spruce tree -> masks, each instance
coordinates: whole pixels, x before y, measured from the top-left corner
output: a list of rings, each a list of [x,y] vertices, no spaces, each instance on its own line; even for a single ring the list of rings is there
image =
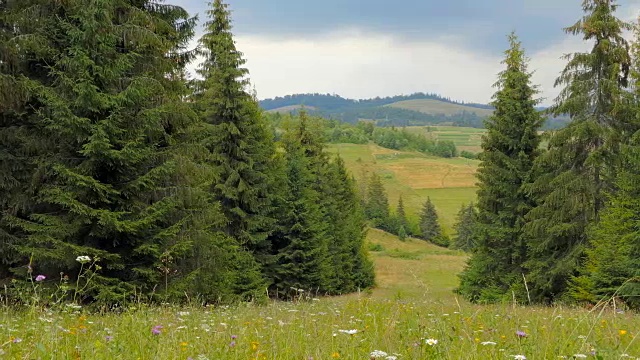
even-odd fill
[[[531,181],[533,163],[539,153],[540,141],[538,131],[542,123],[542,118],[536,108],[538,101],[535,97],[537,91],[531,84],[531,75],[528,71],[528,61],[516,36],[513,32],[509,37],[510,48],[505,52],[505,70],[501,72],[495,85],[498,89],[492,103],[495,109],[493,115],[484,122],[488,131],[482,142],[482,152],[479,157],[481,161],[477,174],[478,180],[477,203],[478,211],[476,225],[476,244],[466,269],[461,275],[460,292],[471,301],[496,301],[498,296],[506,295],[511,296],[512,287],[521,281],[523,270],[522,266],[527,257],[525,240],[523,236],[524,217],[532,207],[532,201],[527,194],[526,187]]]
[[[3,32],[2,86],[0,103],[3,161],[20,159],[22,166],[14,168],[8,177],[22,182],[10,188],[11,194],[2,205],[2,236],[12,239],[14,257],[10,266],[18,276],[28,263],[34,271],[50,274],[66,273],[73,276],[80,265],[74,260],[78,255],[99,256],[101,269],[94,277],[86,295],[105,302],[120,301],[133,293],[143,294],[158,285],[166,285],[185,275],[178,262],[189,256],[195,242],[211,236],[207,229],[217,216],[196,178],[188,169],[196,168],[185,154],[184,137],[197,122],[191,110],[181,102],[187,91],[178,75],[191,57],[184,50],[193,33],[194,21],[182,8],[143,1],[75,1],[57,2],[34,0],[7,3],[1,19],[11,24],[10,42]],[[166,259],[172,259],[170,280],[158,270]],[[11,84],[14,94],[7,100],[7,84]]]
[[[282,206],[280,207],[279,230],[272,238],[273,248],[275,260],[269,266],[268,273],[273,282],[273,291],[280,295],[294,295],[301,289],[305,291],[313,290],[323,293],[330,290],[331,270],[331,260],[329,256],[328,227],[324,220],[324,215],[320,205],[320,194],[316,189],[315,184],[318,179],[313,170],[313,158],[308,156],[307,149],[303,144],[305,138],[299,137],[300,133],[287,133],[283,141],[286,153],[286,167],[287,189]]]
[[[571,279],[569,292],[573,299],[595,303],[612,299],[623,302],[635,309],[640,308],[640,288],[638,279],[640,266],[640,236],[637,225],[640,221],[640,193],[637,186],[640,175],[640,132],[636,131],[629,144],[623,144],[619,166],[620,171],[614,183],[614,189],[607,192],[607,202],[602,211],[600,221],[590,226],[588,233],[588,245],[585,251],[586,259],[579,271],[580,275]],[[629,75],[628,112],[630,129],[640,129],[640,22],[634,25],[635,39],[631,49],[632,63]]]
[[[328,229],[331,236],[329,246],[329,255],[332,260],[333,268],[333,292],[338,293],[347,293],[372,286],[374,282],[373,264],[368,258],[364,245],[367,229],[363,210],[355,186],[355,181],[349,175],[341,157],[336,156],[329,166],[329,177],[326,182],[332,191],[324,195],[330,200],[329,206],[325,209],[329,223]]]
[[[566,114],[572,118],[568,126],[551,134],[547,151],[536,164],[536,171],[540,174],[531,189],[537,203],[527,216],[526,235],[529,239],[529,259],[526,264],[531,295],[535,301],[554,301],[565,293],[569,279],[576,274],[584,254],[589,224],[599,222],[600,212],[605,204],[605,193],[612,190],[619,160],[619,146],[629,138],[631,124],[636,121],[624,109],[630,64],[629,46],[623,35],[623,31],[630,28],[628,24],[615,17],[616,3],[609,0],[584,0],[583,5],[584,17],[564,31],[594,42],[590,52],[567,55],[568,63],[555,84],[564,86],[551,110],[555,115]]]
[[[245,61],[236,48],[231,30],[230,12],[223,0],[214,0],[208,13],[210,19],[205,25],[205,33],[199,41],[205,58],[198,71],[204,80],[197,85],[196,106],[204,122],[212,126],[203,140],[211,155],[211,162],[218,172],[217,180],[212,185],[212,191],[220,206],[226,222],[223,232],[238,243],[241,249],[249,254],[241,255],[244,260],[243,268],[239,268],[238,291],[249,295],[253,291],[262,292],[266,283],[263,278],[261,267],[267,261],[266,256],[269,250],[268,236],[275,224],[273,208],[277,187],[273,169],[277,168],[275,160],[275,147],[268,125],[262,115],[257,102],[248,91],[247,69],[243,68]]]
[[[438,217],[436,209],[429,197],[428,197],[423,206],[420,218],[420,228],[422,236],[422,239],[426,240],[438,245],[444,246],[448,246],[448,241],[443,235],[440,225],[438,221]]]
[[[640,189],[638,185],[640,181],[640,131],[636,136],[633,144],[625,147],[622,154],[624,158],[622,163],[623,168],[616,181],[616,192],[612,193],[608,206],[604,208],[601,214],[601,220],[589,230],[589,246],[586,251],[586,260],[580,275],[571,281],[570,293],[574,299],[594,303],[608,300],[614,297],[634,308],[640,308],[640,226]]]
[[[457,221],[454,227],[456,231],[456,236],[452,245],[453,248],[469,252],[473,251],[476,246],[475,234],[477,217],[477,211],[476,206],[472,203],[462,206],[457,215]]]
[[[406,236],[409,228],[404,207],[402,195],[400,195],[398,200],[398,204],[396,210],[396,217],[395,226],[396,228],[395,230],[399,235],[401,227],[404,231]]]
[[[375,172],[370,176],[367,194],[365,212],[366,216],[371,222],[373,227],[378,227],[384,230],[389,230],[390,217],[389,212],[389,204],[386,192],[380,178]]]

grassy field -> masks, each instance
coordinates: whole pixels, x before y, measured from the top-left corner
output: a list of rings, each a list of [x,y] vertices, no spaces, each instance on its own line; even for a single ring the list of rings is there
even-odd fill
[[[466,257],[462,254],[412,239],[401,243],[396,237],[371,229],[367,238],[376,267],[378,287],[370,291],[334,298],[301,297],[299,301],[270,303],[265,305],[249,304],[227,307],[205,307],[194,305],[182,307],[137,305],[123,308],[121,313],[96,314],[80,309],[49,310],[33,308],[21,310],[5,309],[0,312],[0,359],[89,359],[93,360],[132,359],[181,359],[185,360],[242,359],[304,360],[337,359],[452,359],[577,359],[585,357],[595,359],[634,359],[640,356],[640,321],[636,314],[612,310],[599,311],[562,307],[530,307],[509,303],[488,306],[470,305],[452,293],[457,283],[456,275],[463,267]]]
[[[364,186],[362,179],[368,178],[373,172],[378,173],[382,179],[388,194],[391,206],[395,209],[399,196],[402,195],[408,216],[411,221],[417,222],[420,210],[425,200],[430,197],[440,215],[440,220],[445,231],[450,233],[458,211],[463,204],[467,204],[475,199],[475,172],[479,161],[461,158],[447,159],[428,156],[417,152],[405,152],[387,149],[371,144],[366,145],[346,144],[332,144],[330,150],[341,155],[349,169],[359,182],[360,186]]]
[[[387,105],[387,106],[401,108],[431,114],[437,114],[452,115],[460,113],[464,111],[477,114],[479,116],[490,116],[494,111],[487,109],[483,109],[445,102],[431,99],[415,99],[413,100],[409,100],[401,101]]]

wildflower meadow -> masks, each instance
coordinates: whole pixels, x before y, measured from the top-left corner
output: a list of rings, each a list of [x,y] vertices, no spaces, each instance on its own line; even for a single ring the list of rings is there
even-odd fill
[[[18,312],[6,310],[0,315],[0,354],[7,359],[319,359],[569,359],[640,359],[637,314],[620,311],[589,312],[584,310],[559,307],[545,308],[529,308],[517,306],[480,306],[429,300],[384,299],[362,294],[348,298],[322,299],[288,303],[276,302],[266,305],[249,304],[227,307],[211,307],[133,306],[116,313],[90,313],[81,308],[69,308],[60,311],[28,310]]]
[[[640,319],[637,313],[610,306],[589,309],[563,306],[542,307],[511,303],[496,305],[472,305],[455,295],[456,275],[466,259],[464,255],[415,240],[402,241],[381,231],[370,231],[368,242],[388,250],[371,253],[379,275],[376,289],[342,297],[318,297],[303,290],[296,301],[272,301],[266,304],[246,303],[233,306],[207,306],[194,304],[186,306],[133,304],[102,311],[71,303],[49,308],[32,305],[21,308],[5,306],[0,314],[0,358],[15,359],[288,359],[310,360],[329,359],[605,359],[640,359]],[[397,257],[397,252],[412,256]]]

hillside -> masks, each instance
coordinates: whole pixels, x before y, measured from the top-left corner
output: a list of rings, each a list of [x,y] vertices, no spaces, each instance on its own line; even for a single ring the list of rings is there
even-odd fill
[[[361,187],[360,191],[364,191],[365,182],[361,181],[375,172],[381,176],[383,183],[388,194],[391,207],[395,210],[400,194],[402,195],[408,218],[417,225],[420,210],[427,197],[431,198],[440,216],[440,221],[445,232],[452,235],[457,213],[461,206],[475,200],[475,174],[479,161],[460,158],[453,158],[447,159],[428,156],[417,152],[408,152],[386,149],[373,144],[360,145],[354,144],[332,144],[328,150],[337,153],[344,159],[347,167],[355,177]]]
[[[306,106],[298,104],[294,104],[296,105],[289,105],[273,109],[267,110],[265,111],[268,113],[281,113],[285,114],[286,113],[295,112],[303,108],[304,108],[308,111],[312,111],[317,110],[317,108],[312,106]]]
[[[419,93],[389,97],[357,100],[329,94],[297,94],[261,100],[260,105],[265,111],[283,113],[296,111],[303,106],[312,114],[349,123],[356,123],[363,119],[375,121],[378,126],[397,126],[450,125],[464,127],[484,128],[484,118],[491,114],[492,106],[485,104],[467,103],[453,100],[436,94]],[[567,124],[568,118],[548,118],[544,129],[553,129],[562,127]]]
[[[412,100],[406,100],[393,103],[385,106],[405,109],[434,115],[443,114],[449,116],[465,112],[472,113],[479,116],[484,117],[490,116],[492,114],[492,110],[468,106],[455,103],[432,99],[416,99]]]

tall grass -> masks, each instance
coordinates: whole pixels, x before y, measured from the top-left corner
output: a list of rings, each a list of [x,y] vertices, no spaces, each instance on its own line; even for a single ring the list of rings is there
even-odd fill
[[[215,307],[194,305],[182,307],[133,304],[109,313],[93,313],[85,309],[64,306],[57,310],[43,309],[36,306],[23,308],[1,308],[0,316],[0,359],[201,359],[295,359],[299,360],[338,359],[413,359],[512,359],[516,358],[537,359],[575,358],[610,359],[640,358],[640,318],[637,314],[610,309],[593,311],[587,309],[566,307],[531,307],[510,303],[486,306],[472,305],[456,297],[452,290],[457,286],[457,273],[463,268],[466,258],[464,254],[432,245],[414,238],[401,243],[396,237],[378,230],[370,230],[368,240],[377,269],[378,285],[375,290],[334,298],[317,298],[304,292],[298,301],[288,303],[275,301],[265,305],[249,304]]]

